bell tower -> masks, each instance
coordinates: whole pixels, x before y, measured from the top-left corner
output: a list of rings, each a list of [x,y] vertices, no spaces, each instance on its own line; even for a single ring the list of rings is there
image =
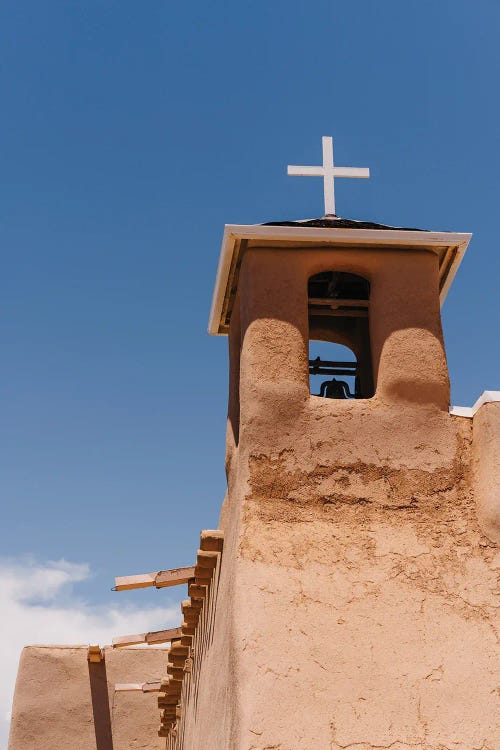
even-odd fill
[[[471,419],[450,412],[448,373],[439,312],[470,240],[470,234],[424,231],[342,219],[336,215],[333,185],[335,177],[368,177],[367,170],[334,167],[331,139],[324,139],[322,167],[289,167],[289,174],[324,177],[326,214],[320,219],[225,227],[209,323],[210,334],[228,336],[230,369],[226,462],[228,489],[219,520],[225,541],[211,646],[200,669],[195,716],[186,723],[185,741],[191,750],[333,750],[382,748],[432,750],[498,746],[494,725],[493,632],[491,628],[494,539],[500,537],[498,498],[486,477],[500,476],[500,449],[480,450],[498,430],[498,404],[493,404],[473,435]],[[309,357],[310,340],[345,344],[355,357],[347,362]],[[311,392],[310,375],[325,376],[319,390]],[[483,468],[475,475],[474,460]]]
[[[228,456],[230,467],[235,453],[269,455],[279,446],[281,451],[297,452],[304,439],[318,445],[343,433],[342,451],[347,449],[346,440],[350,434],[355,452],[357,443],[375,441],[380,457],[390,461],[372,428],[391,413],[395,418],[391,431],[392,437],[400,428],[408,439],[405,415],[420,415],[417,421],[448,419],[449,381],[441,327],[440,308],[469,241],[470,234],[438,233],[403,229],[325,216],[321,219],[254,226],[226,226],[210,322],[210,333],[229,336],[230,376],[228,435]],[[355,353],[355,363],[310,361],[308,355],[310,339],[345,344]],[[309,374],[336,375],[322,385],[323,397],[309,393]],[[352,374],[356,380],[353,390],[336,387],[337,377]],[[339,454],[334,450],[326,460],[326,466],[337,467]],[[365,424],[370,414],[372,424]]]

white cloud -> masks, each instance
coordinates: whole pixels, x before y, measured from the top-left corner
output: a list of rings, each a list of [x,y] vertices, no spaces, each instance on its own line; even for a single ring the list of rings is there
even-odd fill
[[[80,599],[74,589],[75,584],[91,577],[89,565],[69,562],[64,560],[40,563],[28,558],[16,559],[0,559],[0,662],[2,666],[2,679],[0,683],[0,750],[6,750],[12,698],[20,653],[24,645],[45,643],[64,644],[110,644],[113,637],[121,634],[146,631],[177,625],[180,616],[179,606],[139,608],[117,602],[116,606],[99,606]]]

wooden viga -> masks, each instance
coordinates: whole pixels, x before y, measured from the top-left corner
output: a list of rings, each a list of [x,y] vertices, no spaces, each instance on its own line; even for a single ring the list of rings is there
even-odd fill
[[[161,684],[158,699],[158,706],[161,711],[161,721],[158,733],[160,737],[167,737],[167,750],[175,750],[182,747],[183,726],[182,717],[184,708],[188,705],[192,691],[191,687],[197,678],[198,668],[204,653],[210,643],[215,613],[215,607],[223,548],[224,532],[220,530],[206,530],[201,532],[199,549],[193,578],[188,581],[188,598],[182,602],[181,607],[183,618],[180,638],[172,641],[168,654],[167,679]]]

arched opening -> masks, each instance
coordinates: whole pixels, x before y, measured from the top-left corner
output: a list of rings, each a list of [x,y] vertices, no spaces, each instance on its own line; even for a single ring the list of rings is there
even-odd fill
[[[309,378],[311,394],[327,398],[356,398],[356,372],[357,362],[353,351],[345,345],[315,340],[309,340]],[[338,385],[332,383],[333,378]],[[337,397],[333,393],[338,393]]]
[[[365,399],[373,396],[373,379],[369,327],[369,313],[370,285],[367,279],[351,273],[335,271],[326,271],[310,277],[308,285],[309,335],[310,345],[309,362],[310,394],[327,398],[348,398]]]

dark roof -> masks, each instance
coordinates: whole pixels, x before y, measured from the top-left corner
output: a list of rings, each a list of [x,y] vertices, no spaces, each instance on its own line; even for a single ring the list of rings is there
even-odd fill
[[[390,226],[373,222],[367,222],[341,218],[333,217],[324,217],[315,219],[296,221],[267,222],[261,225],[264,226],[316,227],[321,228],[341,228],[364,229],[387,230],[420,231],[428,231],[414,228]]]

